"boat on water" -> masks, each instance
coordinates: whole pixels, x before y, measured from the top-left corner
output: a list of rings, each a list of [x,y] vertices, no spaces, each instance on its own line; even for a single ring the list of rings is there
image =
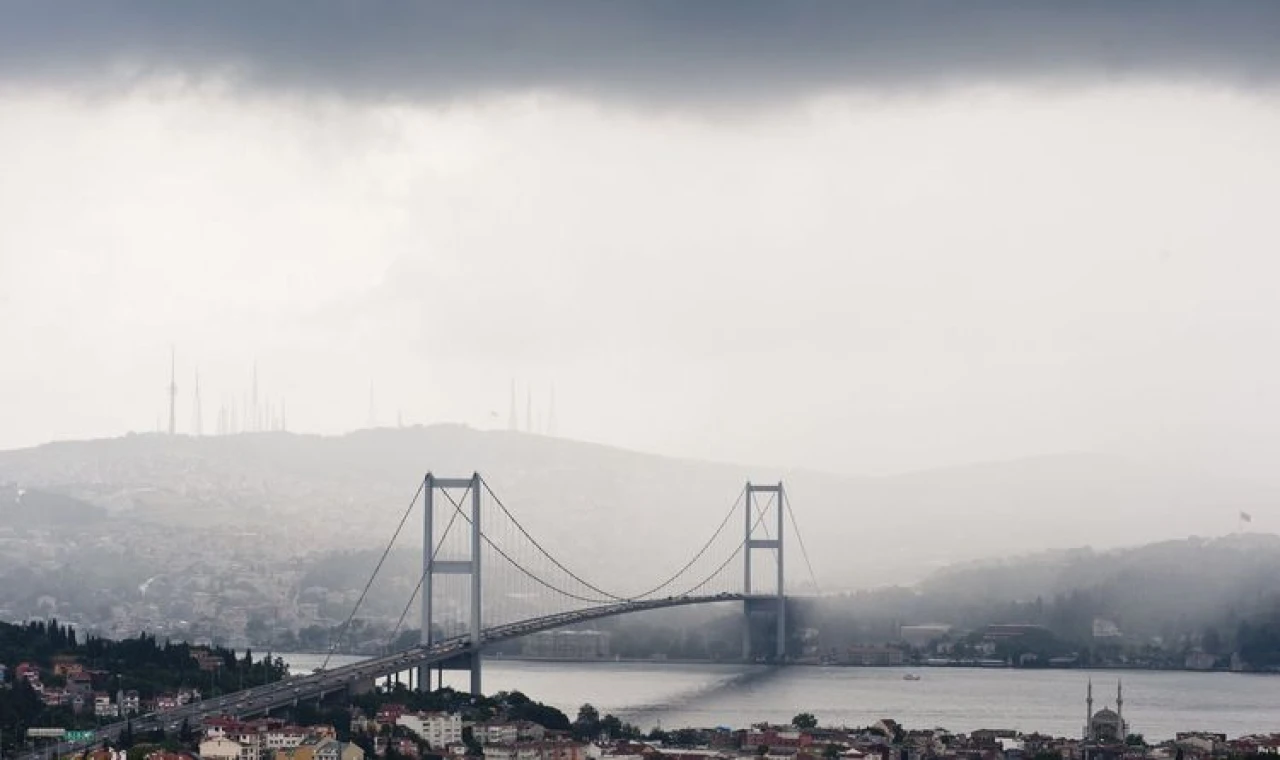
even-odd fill
[[[921,676],[916,674],[911,673],[907,673],[903,675],[903,680],[908,681],[917,681],[921,680]]]

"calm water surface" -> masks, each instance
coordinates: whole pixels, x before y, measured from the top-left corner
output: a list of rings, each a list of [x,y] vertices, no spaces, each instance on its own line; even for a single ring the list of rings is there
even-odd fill
[[[486,659],[484,675],[486,692],[517,689],[572,714],[586,701],[605,712],[611,712],[643,727],[725,726],[742,727],[759,720],[786,723],[799,711],[813,712],[826,725],[863,725],[891,716],[910,728],[943,727],[957,732],[983,728],[1005,728],[1077,736],[1083,724],[1085,683],[1090,676],[1094,680],[1095,709],[1114,705],[1116,678],[1124,679],[1124,713],[1133,730],[1152,740],[1170,738],[1179,730],[1212,730],[1233,736],[1257,732],[1280,732],[1280,676],[1164,671],[1102,671],[926,668],[910,671],[921,675],[921,681],[903,681],[906,669],[790,667],[624,663],[549,663]],[[324,659],[316,655],[282,655],[295,671],[308,672]],[[330,667],[360,659],[333,657]],[[465,687],[464,674],[458,673],[451,685]]]

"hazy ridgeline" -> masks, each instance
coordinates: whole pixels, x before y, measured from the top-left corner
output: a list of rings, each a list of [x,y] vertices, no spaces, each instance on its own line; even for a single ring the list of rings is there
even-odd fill
[[[1113,621],[1133,643],[1159,638],[1175,647],[1199,645],[1206,634],[1227,652],[1242,622],[1259,620],[1274,610],[1280,566],[1280,539],[1264,534],[1210,539],[1183,539],[1192,527],[1234,523],[1235,510],[1255,506],[1261,492],[1103,457],[1063,456],[868,480],[678,460],[544,437],[442,426],[367,431],[331,438],[277,433],[207,438],[145,436],[44,446],[0,455],[0,508],[7,539],[0,547],[0,608],[10,617],[52,613],[81,625],[168,624],[241,609],[250,639],[283,647],[323,647],[324,629],[345,619],[424,471],[462,475],[478,469],[532,532],[570,566],[606,584],[626,572],[639,552],[656,578],[677,567],[719,523],[746,479],[786,481],[818,578],[821,600],[800,606],[801,619],[821,631],[822,647],[892,640],[901,624],[941,622],[967,629],[1000,622],[1041,623],[1068,642],[1088,642],[1094,617]],[[640,654],[657,643],[692,656],[715,655],[734,637],[734,611],[716,607],[613,623],[619,652]],[[354,640],[369,643],[388,637],[417,580],[419,529],[407,530],[366,600]],[[790,565],[793,592],[814,592],[796,551]],[[303,626],[281,609],[312,605],[314,619]],[[708,631],[695,641],[678,638],[693,629]],[[1140,548],[1107,549],[1167,538]]]

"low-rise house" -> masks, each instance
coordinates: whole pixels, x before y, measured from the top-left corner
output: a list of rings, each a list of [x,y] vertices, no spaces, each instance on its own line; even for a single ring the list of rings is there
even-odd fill
[[[52,668],[54,675],[59,677],[68,678],[74,674],[79,673],[84,671],[84,667],[76,656],[62,655],[57,655],[52,658]]]
[[[519,729],[514,722],[491,721],[475,723],[472,727],[472,734],[475,740],[483,745],[514,745],[519,739]]]
[[[243,749],[239,743],[224,736],[207,738],[199,744],[199,754],[202,760],[240,760]]]
[[[154,701],[154,710],[157,712],[167,712],[176,709],[180,704],[177,694],[164,694],[157,697]]]
[[[275,760],[364,760],[364,751],[357,745],[350,743],[342,743],[333,738],[326,737],[322,738],[310,737],[296,748],[278,750],[275,755]]]
[[[112,702],[109,694],[100,692],[94,694],[94,713],[96,717],[103,718],[114,718],[119,717],[119,707],[116,703]]]
[[[265,750],[272,756],[279,750],[296,748],[302,744],[309,734],[307,729],[297,726],[284,726],[276,728],[271,728],[263,734]]]
[[[67,691],[73,694],[88,695],[92,693],[92,678],[90,674],[82,670],[71,675],[67,679]]]
[[[54,688],[45,688],[40,694],[42,700],[45,705],[51,707],[59,706],[70,701],[65,690]]]
[[[26,680],[29,682],[40,682],[40,672],[37,666],[28,662],[21,662],[15,669],[15,680]]]

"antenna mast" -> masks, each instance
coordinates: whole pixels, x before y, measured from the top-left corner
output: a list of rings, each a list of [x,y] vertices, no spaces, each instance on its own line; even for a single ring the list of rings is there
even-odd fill
[[[176,430],[176,398],[177,394],[176,377],[176,349],[171,346],[171,380],[169,388],[169,418],[168,431],[169,435],[174,435]]]

